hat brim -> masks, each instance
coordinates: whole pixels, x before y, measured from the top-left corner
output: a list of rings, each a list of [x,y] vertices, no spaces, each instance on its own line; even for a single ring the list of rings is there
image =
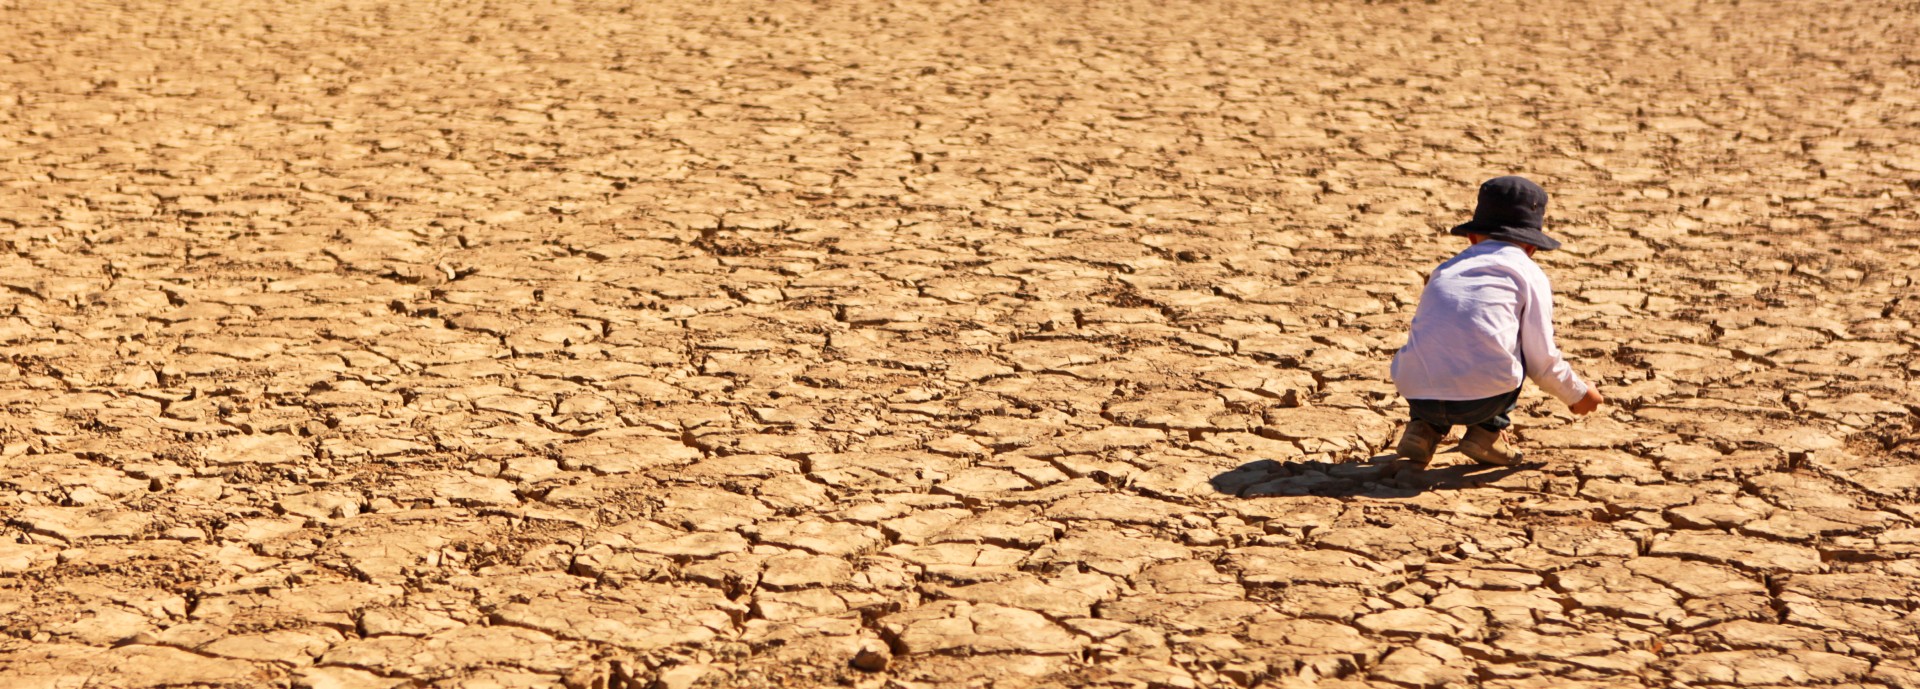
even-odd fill
[[[1561,242],[1547,235],[1539,228],[1513,226],[1481,221],[1470,221],[1451,228],[1450,234],[1458,236],[1473,234],[1484,235],[1492,239],[1529,244],[1541,250],[1551,251],[1560,247]]]

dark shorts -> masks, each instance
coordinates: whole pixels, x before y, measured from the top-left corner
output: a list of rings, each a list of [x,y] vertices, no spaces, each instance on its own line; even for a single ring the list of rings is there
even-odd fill
[[[1516,406],[1521,390],[1517,388],[1512,392],[1487,398],[1463,401],[1421,400],[1408,400],[1411,417],[1432,426],[1444,435],[1455,425],[1475,426],[1497,433],[1511,425],[1509,414]]]

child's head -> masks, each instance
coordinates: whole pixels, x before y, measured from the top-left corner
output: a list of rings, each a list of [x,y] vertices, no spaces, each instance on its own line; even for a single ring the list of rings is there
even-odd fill
[[[1471,238],[1476,235],[1484,238],[1509,242],[1540,250],[1555,250],[1561,243],[1543,232],[1548,195],[1539,185],[1519,176],[1504,176],[1489,180],[1481,185],[1473,219],[1451,229],[1452,234]]]

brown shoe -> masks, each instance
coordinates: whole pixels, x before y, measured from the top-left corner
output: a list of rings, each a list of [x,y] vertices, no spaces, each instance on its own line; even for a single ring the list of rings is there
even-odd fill
[[[1512,466],[1521,460],[1523,453],[1511,449],[1503,440],[1504,433],[1487,431],[1478,427],[1470,427],[1458,447],[1462,453],[1482,464],[1501,466]]]
[[[1439,431],[1423,421],[1413,420],[1408,425],[1396,448],[1399,455],[1409,460],[1417,468],[1424,469],[1429,463],[1434,451],[1443,438]]]

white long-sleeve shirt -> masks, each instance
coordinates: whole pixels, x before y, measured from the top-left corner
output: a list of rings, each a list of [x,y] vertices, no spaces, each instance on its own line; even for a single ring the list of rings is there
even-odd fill
[[[1452,401],[1476,400],[1510,392],[1521,385],[1523,374],[1545,391],[1569,405],[1584,397],[1589,386],[1577,376],[1555,345],[1552,322],[1553,300],[1549,279],[1519,245],[1489,239],[1471,246],[1435,269],[1425,287],[1414,316],[1408,341],[1396,354],[1390,371],[1398,390],[1404,398]]]

